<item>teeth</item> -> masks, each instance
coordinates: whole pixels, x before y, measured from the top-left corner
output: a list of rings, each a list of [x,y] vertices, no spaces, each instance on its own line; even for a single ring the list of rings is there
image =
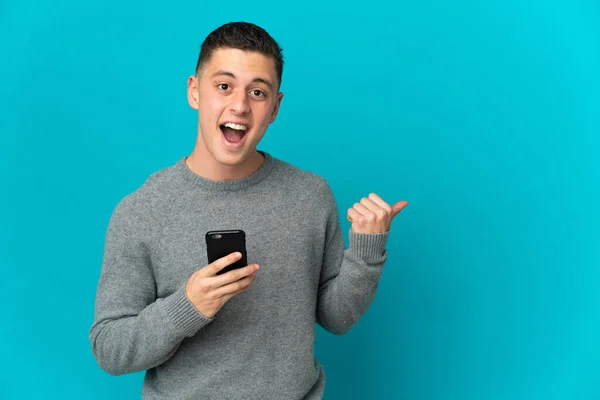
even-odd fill
[[[223,125],[232,129],[245,131],[248,128],[244,125],[242,125],[228,122]]]

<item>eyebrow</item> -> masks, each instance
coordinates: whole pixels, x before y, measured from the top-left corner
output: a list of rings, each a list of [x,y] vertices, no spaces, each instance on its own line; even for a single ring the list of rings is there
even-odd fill
[[[211,75],[211,79],[217,76],[227,76],[232,78],[235,79],[236,77],[234,74],[228,71],[223,70],[219,70],[217,71]],[[272,90],[273,90],[273,84],[268,80],[263,78],[257,77],[255,77],[252,81],[252,83],[262,83],[266,85]]]

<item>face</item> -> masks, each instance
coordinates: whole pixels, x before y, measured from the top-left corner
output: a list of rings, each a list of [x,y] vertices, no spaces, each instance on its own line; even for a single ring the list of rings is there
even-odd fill
[[[190,106],[198,111],[198,139],[195,151],[200,151],[204,157],[209,157],[218,164],[232,166],[242,166],[257,155],[256,148],[271,123],[275,121],[283,94],[278,91],[278,81],[274,60],[257,52],[246,52],[238,49],[222,48],[215,51],[209,61],[197,76],[191,76],[188,81],[188,99]]]

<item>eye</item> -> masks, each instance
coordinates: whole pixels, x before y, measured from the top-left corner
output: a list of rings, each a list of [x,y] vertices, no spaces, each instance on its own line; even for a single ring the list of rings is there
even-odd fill
[[[252,94],[257,97],[265,97],[266,95],[266,93],[261,90],[255,89],[253,91],[252,89]]]
[[[227,91],[229,89],[229,85],[225,83],[221,83],[217,85],[218,88],[224,91]]]

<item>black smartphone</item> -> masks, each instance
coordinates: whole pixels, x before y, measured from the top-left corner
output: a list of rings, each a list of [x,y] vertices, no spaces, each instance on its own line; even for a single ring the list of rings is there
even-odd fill
[[[225,256],[235,252],[239,252],[243,255],[239,260],[218,272],[217,275],[220,275],[229,271],[247,266],[247,258],[245,238],[245,231],[237,229],[235,230],[220,230],[210,231],[206,233],[206,241],[208,261],[209,264]]]

